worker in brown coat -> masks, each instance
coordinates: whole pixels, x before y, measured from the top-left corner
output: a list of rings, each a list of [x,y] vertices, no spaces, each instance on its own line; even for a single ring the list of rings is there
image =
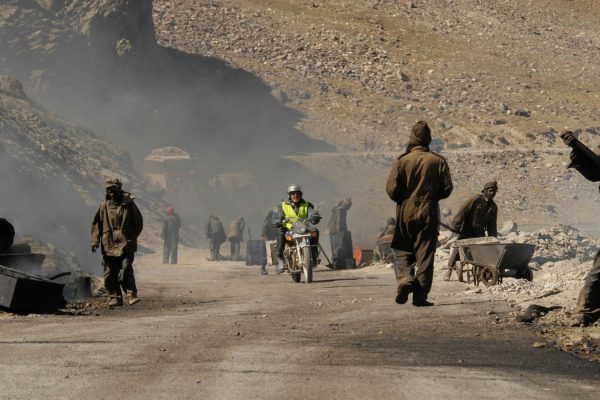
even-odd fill
[[[498,208],[496,204],[493,200],[498,190],[498,186],[496,181],[490,181],[485,184],[481,194],[477,194],[466,201],[461,207],[452,222],[452,227],[454,231],[459,233],[458,240],[488,236],[497,236],[497,222]],[[453,247],[448,264],[443,279],[449,280],[459,258],[458,248]],[[458,281],[462,281],[462,273],[458,272]]]
[[[241,259],[240,254],[240,245],[243,240],[243,234],[245,227],[245,223],[244,218],[240,217],[231,222],[228,229],[228,239],[230,243],[230,256],[232,261],[238,261]]]
[[[100,205],[93,219],[91,230],[91,251],[95,252],[100,244],[103,258],[104,278],[105,289],[109,293],[109,306],[119,306],[123,304],[121,288],[126,292],[130,306],[138,302],[137,291],[133,268],[134,254],[137,249],[137,239],[143,228],[143,220],[142,215],[134,202],[134,196],[122,190],[122,184],[118,178],[112,178],[105,182],[106,196]]]
[[[595,256],[593,264],[585,279],[584,285],[579,294],[577,302],[577,310],[571,322],[572,327],[582,325],[586,326],[591,325],[600,318],[600,249]],[[596,148],[593,152],[575,138],[572,132],[568,131],[560,135],[564,142],[573,149],[570,156],[571,162],[568,168],[574,168],[579,172],[587,179],[594,182],[600,181],[600,146]]]
[[[391,247],[396,250],[394,268],[398,284],[396,302],[401,305],[407,302],[409,294],[413,292],[413,306],[431,306],[427,299],[432,284],[435,252],[439,230],[439,201],[446,198],[451,194],[453,187],[448,164],[443,157],[430,151],[428,147],[431,141],[431,132],[426,122],[420,121],[413,126],[406,151],[394,163],[386,183],[386,190],[389,197],[396,202],[396,226]]]

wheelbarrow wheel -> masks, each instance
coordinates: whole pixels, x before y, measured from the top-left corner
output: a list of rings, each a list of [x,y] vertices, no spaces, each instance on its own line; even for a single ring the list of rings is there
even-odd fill
[[[515,278],[520,279],[525,279],[529,281],[532,281],[533,279],[533,271],[528,267],[527,267],[523,269],[516,272]]]
[[[493,267],[489,267],[485,266],[487,267],[482,267],[479,276],[480,281],[487,287],[490,286],[497,284],[499,275],[497,269]]]

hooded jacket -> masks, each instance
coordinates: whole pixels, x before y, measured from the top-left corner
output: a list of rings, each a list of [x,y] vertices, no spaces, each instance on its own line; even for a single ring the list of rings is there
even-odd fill
[[[124,191],[120,202],[116,202],[107,198],[100,205],[93,219],[91,230],[91,245],[96,245],[101,244],[102,254],[106,256],[120,257],[122,255],[137,251],[137,238],[141,234],[143,227],[143,218],[141,213],[134,202],[134,196]]]

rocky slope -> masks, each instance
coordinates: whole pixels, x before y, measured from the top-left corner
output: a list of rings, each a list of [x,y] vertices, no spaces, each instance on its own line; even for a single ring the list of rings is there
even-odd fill
[[[344,149],[361,149],[365,139],[373,140],[378,148],[394,149],[404,143],[408,126],[416,119],[427,119],[450,146],[491,146],[554,144],[555,130],[565,127],[598,129],[598,48],[600,36],[596,21],[600,6],[592,1],[528,1],[525,7],[521,1],[424,0],[405,2],[375,0],[359,1],[335,0],[324,2],[249,0],[216,1],[214,7],[203,6],[203,2],[180,0],[155,0],[154,15],[159,43],[195,53],[214,55],[255,73],[287,94],[286,101],[307,115],[303,128],[314,136],[323,137]]]
[[[122,149],[100,139],[93,133],[67,122],[48,112],[25,95],[19,82],[13,78],[4,76],[0,80],[0,182],[0,193],[4,200],[0,209],[3,216],[12,221],[18,234],[27,234],[77,254],[83,263],[86,270],[95,271],[99,266],[89,256],[89,227],[93,213],[104,195],[103,183],[107,176],[120,176],[124,181],[125,189],[137,197],[136,201],[146,218],[146,228],[142,236],[142,243],[155,244],[158,238],[160,212],[166,205],[146,190],[143,180],[134,170],[129,155]]]
[[[352,229],[372,232],[394,208],[381,189],[390,165],[405,145],[410,125],[421,118],[429,121],[450,163],[457,190],[444,206],[454,209],[467,197],[479,191],[484,182],[497,178],[501,187],[498,197],[501,219],[512,219],[530,225],[564,222],[581,225],[588,221],[589,211],[598,209],[594,186],[567,169],[568,153],[556,136],[565,127],[577,130],[588,145],[600,144],[598,113],[598,51],[600,32],[595,22],[600,6],[590,1],[528,1],[525,8],[520,1],[423,0],[406,2],[373,0],[312,2],[253,0],[236,0],[214,3],[179,0],[155,0],[153,13],[158,43],[192,53],[211,55],[255,73],[276,89],[279,100],[304,115],[297,125],[312,137],[325,139],[346,154],[315,154],[291,158],[332,181],[340,198],[350,194],[356,202],[350,214]]]
[[[422,0],[409,2],[332,0],[327,2],[235,0],[209,2],[186,0],[49,0],[27,1],[6,0],[0,6],[0,68],[21,77],[31,97],[64,118],[90,128],[132,154],[132,165],[139,169],[142,157],[155,147],[176,144],[202,160],[205,175],[251,171],[257,179],[253,182],[252,211],[245,208],[248,202],[234,202],[243,194],[231,195],[217,205],[223,214],[254,213],[256,223],[292,180],[304,183],[309,198],[323,207],[325,218],[336,197],[352,196],[355,205],[350,214],[350,226],[359,242],[369,245],[374,232],[394,208],[381,189],[390,165],[405,144],[409,126],[417,119],[429,120],[450,163],[456,190],[443,206],[453,209],[490,179],[499,180],[500,216],[529,226],[563,221],[585,229],[598,204],[594,186],[565,168],[569,157],[556,135],[566,126],[577,129],[585,143],[600,144],[597,116],[598,56],[599,31],[594,22],[600,7],[591,1],[527,1],[527,8],[517,1]],[[96,151],[91,140],[64,154],[64,158],[82,163]],[[200,221],[213,205],[193,204]],[[95,164],[89,174],[98,174],[105,167]],[[93,180],[79,186],[95,185]]]

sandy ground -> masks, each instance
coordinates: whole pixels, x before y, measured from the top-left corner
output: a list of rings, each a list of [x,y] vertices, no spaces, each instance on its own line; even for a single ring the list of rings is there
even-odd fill
[[[489,302],[451,294],[465,289],[462,283],[435,281],[431,298],[437,305],[426,309],[394,304],[394,279],[391,270],[381,267],[334,271],[321,267],[316,272],[314,284],[294,284],[288,275],[259,276],[258,268],[230,262],[214,263],[204,261],[206,253],[193,249],[182,249],[180,266],[162,266],[157,255],[141,256],[135,260],[142,303],[110,309],[103,306],[81,314],[15,316],[7,313],[0,313],[0,399],[41,398],[195,398],[226,399],[249,398],[394,398],[429,399],[441,394],[448,399],[468,398],[597,399],[600,382],[600,365],[561,351],[547,342],[544,348],[534,348],[534,343],[546,341],[534,331],[513,322],[512,309],[505,301]]]

